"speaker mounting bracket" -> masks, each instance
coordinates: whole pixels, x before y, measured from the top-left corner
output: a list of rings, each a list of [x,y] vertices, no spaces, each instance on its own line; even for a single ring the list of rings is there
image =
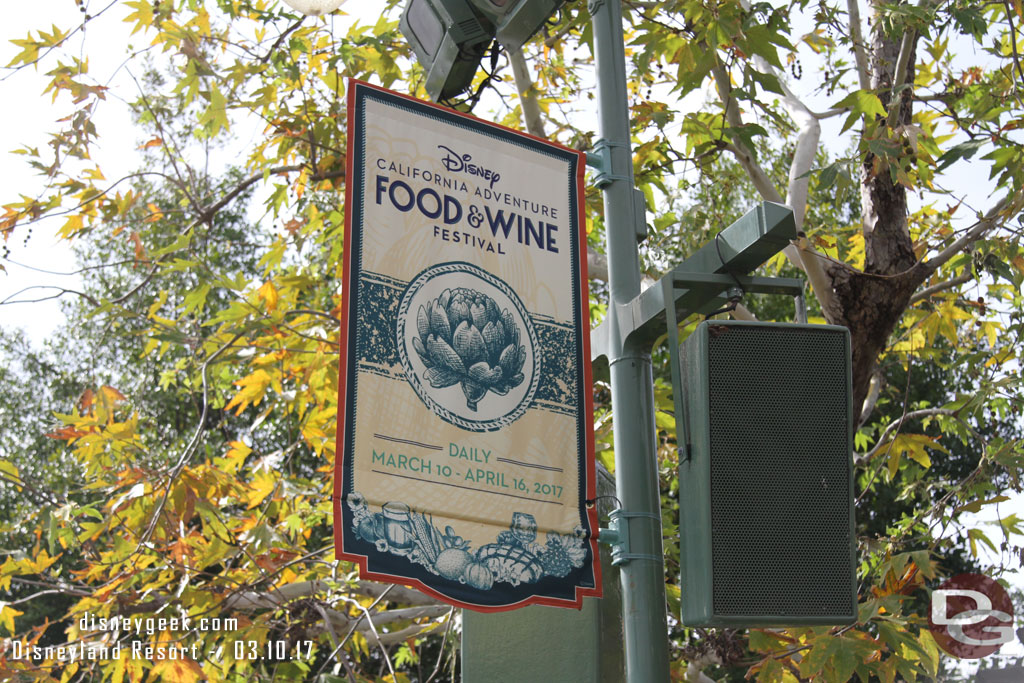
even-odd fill
[[[755,277],[745,276],[798,238],[792,210],[786,206],[770,202],[762,202],[672,269],[655,284],[627,303],[612,305],[605,320],[591,332],[591,354],[593,362],[608,355],[609,320],[614,316],[619,336],[624,341],[652,343],[663,334],[670,317],[681,321],[693,313],[707,314],[725,304],[728,290],[739,287],[747,293],[778,293],[797,296],[803,293],[802,281],[789,278]],[[593,155],[597,164],[601,156]]]
[[[636,520],[641,523],[656,524],[660,534],[661,517],[647,513],[630,512],[620,509],[613,510],[609,515],[609,527],[600,529],[598,541],[611,547],[612,565],[619,566],[635,560],[660,562],[662,558],[656,555],[630,552],[630,520]]]

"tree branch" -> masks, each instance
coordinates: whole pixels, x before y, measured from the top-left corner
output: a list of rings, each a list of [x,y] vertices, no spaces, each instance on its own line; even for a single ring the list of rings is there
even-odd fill
[[[887,119],[887,127],[891,129],[895,128],[899,122],[901,112],[903,105],[903,98],[899,95],[900,91],[906,83],[907,72],[917,36],[917,30],[910,29],[905,31],[902,37],[894,73],[889,104],[889,111]],[[923,8],[930,4],[933,0],[919,0],[918,7]]]
[[[960,238],[944,249],[935,256],[922,264],[927,268],[926,274],[930,274],[964,249],[979,239],[987,232],[1002,223],[1006,217],[1014,215],[1019,212],[1024,204],[1024,190],[1018,190],[1012,195],[1008,195],[999,201]]]
[[[536,93],[522,48],[507,52],[514,72],[515,82],[522,106],[524,123],[528,132],[536,137],[543,138],[547,137],[541,111],[537,100]],[[588,246],[587,255],[588,278],[607,282],[608,278],[607,257]]]
[[[801,228],[806,208],[806,202],[809,179],[806,174],[811,168],[820,136],[820,125],[814,115],[779,78],[784,94],[784,101],[790,115],[801,128],[794,160],[790,170],[789,196],[784,201],[765,171],[757,163],[748,149],[736,143],[726,143],[725,148],[730,150],[747,172],[755,187],[765,200],[788,204],[793,209],[797,227]],[[810,257],[812,253],[803,239],[803,247],[789,246],[783,251],[791,262],[806,273],[816,297],[824,310],[830,310],[835,300],[831,280],[826,273],[820,259]],[[731,85],[728,72],[722,65],[716,65],[712,70],[718,92],[725,107],[725,117],[730,126],[737,127],[743,125],[736,101],[731,96]],[[761,59],[758,67],[778,77],[774,69]]]
[[[787,258],[795,265],[803,270],[807,276],[816,298],[824,311],[828,315],[832,314],[836,301],[831,278],[825,270],[825,264],[828,259],[815,251],[810,247],[805,236],[801,235],[797,240],[784,249]]]
[[[755,187],[764,199],[778,203],[784,203],[782,197],[763,168],[756,162],[752,152],[741,143],[723,143],[724,147],[734,154],[738,161],[748,173]],[[723,65],[717,64],[712,69],[717,91],[724,107],[724,116],[730,127],[738,128],[743,125],[737,102],[732,96],[732,87],[729,73]]]
[[[1024,83],[1024,69],[1022,69],[1016,39],[1016,29],[1012,20],[1012,15],[1013,11],[1008,0],[1004,0],[1004,5],[1007,16],[1007,21],[1009,25],[1009,29],[1008,33],[1011,41],[1011,52],[1018,75]],[[1020,104],[1024,104],[1021,100],[1019,93],[1019,87],[1014,88],[1016,98]]]
[[[21,303],[36,303],[57,298],[66,294],[75,294],[88,300],[94,306],[98,307],[100,304],[93,298],[87,294],[79,291],[52,285],[32,285],[21,289],[0,301],[0,305],[5,305]],[[33,289],[53,289],[60,290],[55,294],[34,299],[12,300],[15,297],[23,293]]]
[[[952,279],[935,284],[922,290],[911,297],[909,302],[911,305],[928,298],[934,294],[966,283],[972,280],[974,276],[969,270],[963,274]]]
[[[821,112],[814,113],[815,118],[819,120],[824,120],[832,117],[850,113],[850,108],[846,107],[842,107],[840,108],[834,108]]]
[[[208,366],[246,332],[242,331],[236,334],[226,343],[221,346],[203,362],[201,369],[202,408],[196,429],[188,445],[168,475],[167,482],[162,496],[138,544],[136,552],[149,541],[155,531],[167,502],[174,482],[180,474],[202,440],[203,428],[206,423],[209,409],[208,386]]]
[[[542,117],[535,90],[523,52],[521,47],[507,52],[512,68],[516,87],[520,98],[525,126],[530,134],[540,138],[547,138]]]
[[[783,91],[783,103],[793,121],[799,127],[798,139],[789,173],[786,203],[793,211],[797,230],[802,229],[806,211],[809,182],[809,173],[812,168],[820,139],[820,124],[816,115],[794,94],[781,74],[762,57],[757,56],[754,61],[757,68],[776,77]],[[831,279],[826,273],[821,259],[815,258],[816,254],[809,248],[805,239],[800,239],[796,246],[787,247],[784,252],[791,262],[806,273],[811,283],[813,291],[823,310],[828,311],[834,306],[835,298]],[[746,0],[741,0],[745,9],[750,9]],[[739,118],[738,110],[735,114],[737,122]],[[716,84],[719,77],[716,73]]]
[[[853,48],[859,85],[861,90],[871,90],[871,83],[869,65],[863,37],[859,7],[859,0],[847,0],[850,36]]]
[[[785,94],[784,103],[791,117],[800,129],[789,172],[786,204],[792,208],[797,229],[802,229],[806,212],[810,175],[820,139],[821,126],[812,112],[793,94],[785,83],[780,79]]]
[[[747,173],[758,192],[763,199],[784,205],[784,199],[775,187],[766,173],[755,160],[751,152],[744,145],[729,143],[722,143],[722,148],[732,153]]]
[[[899,419],[889,424],[883,432],[873,448],[865,454],[855,456],[855,461],[859,463],[867,462],[879,452],[884,447],[888,445],[887,439],[890,434],[908,420],[933,416],[954,416],[957,411],[950,409],[935,408],[931,409],[924,409],[907,413]]]
[[[865,424],[873,412],[881,391],[883,380],[881,375],[877,370],[873,374],[869,386],[868,394],[866,397],[861,408],[857,424],[859,426]]]
[[[271,46],[266,53],[257,63],[265,64],[269,61],[273,54],[282,43],[288,35],[298,29],[305,19],[304,15],[295,22],[279,35],[275,42]]]

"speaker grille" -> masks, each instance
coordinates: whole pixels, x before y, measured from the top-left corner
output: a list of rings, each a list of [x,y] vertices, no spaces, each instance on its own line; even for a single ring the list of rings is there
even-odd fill
[[[715,615],[829,616],[851,613],[850,461],[848,428],[849,400],[845,333],[842,329],[771,326],[715,325],[708,325],[710,481],[712,541],[712,602]]]

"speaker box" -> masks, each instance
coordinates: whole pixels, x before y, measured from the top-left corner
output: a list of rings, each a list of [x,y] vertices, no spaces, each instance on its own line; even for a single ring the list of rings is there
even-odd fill
[[[680,500],[682,619],[685,625],[733,627],[836,624],[852,623],[856,618],[855,547],[852,486],[852,409],[849,331],[839,326],[721,321],[704,321],[680,346],[684,430],[680,429]]]

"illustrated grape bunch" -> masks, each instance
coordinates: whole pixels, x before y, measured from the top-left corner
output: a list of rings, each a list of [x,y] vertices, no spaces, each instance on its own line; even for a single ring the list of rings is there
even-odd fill
[[[425,378],[434,389],[460,384],[470,410],[476,411],[478,403],[490,391],[503,396],[524,381],[522,370],[526,357],[526,349],[520,343],[520,331],[508,309],[500,310],[492,298],[471,288],[447,289],[437,298],[418,308],[416,319],[418,336],[412,339],[413,347],[427,368]]]

